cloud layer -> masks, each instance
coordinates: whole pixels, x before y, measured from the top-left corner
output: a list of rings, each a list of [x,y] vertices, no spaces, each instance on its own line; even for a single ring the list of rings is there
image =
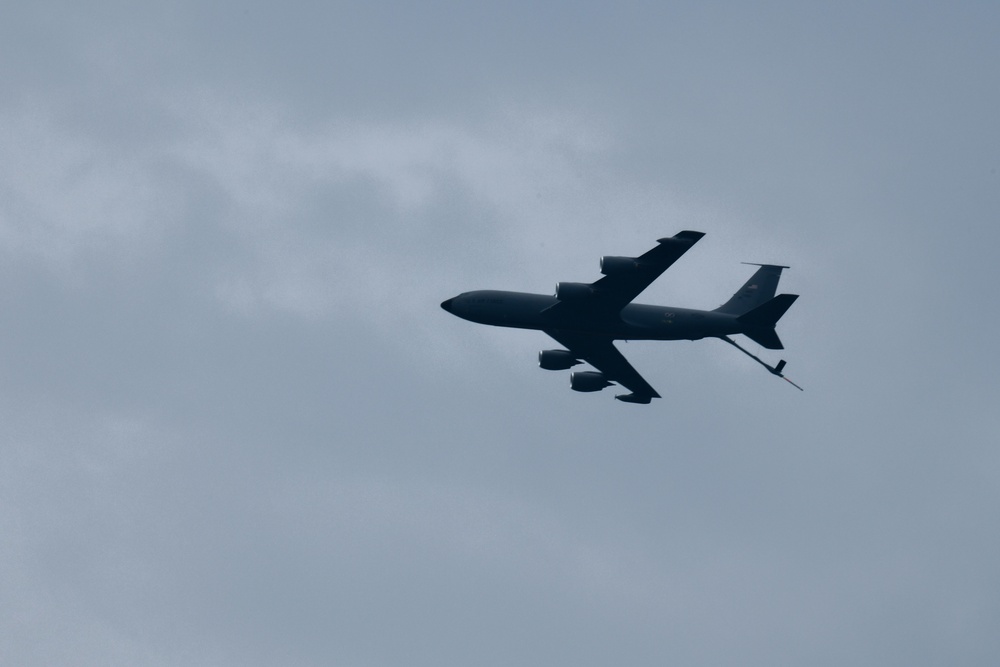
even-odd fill
[[[993,296],[998,198],[994,10],[976,5],[806,8],[779,3],[685,7],[554,5],[333,5],[211,2],[148,8],[43,3],[0,11],[0,306],[0,626],[0,662],[7,664],[300,665],[719,664],[992,664],[999,654],[997,434]],[[640,299],[708,309],[722,303],[749,275],[741,261],[791,263],[781,288],[803,295],[780,325],[789,374],[807,390],[795,393],[726,347],[711,342],[619,345],[665,399],[643,409],[569,391],[565,374],[539,372],[534,353],[553,344],[540,334],[472,326],[440,311],[440,300],[477,287],[548,292],[558,280],[595,280],[598,256],[636,254],[684,228],[708,235]]]

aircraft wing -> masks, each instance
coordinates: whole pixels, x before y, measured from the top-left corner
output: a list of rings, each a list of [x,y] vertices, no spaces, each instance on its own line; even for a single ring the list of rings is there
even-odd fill
[[[593,293],[586,298],[559,302],[548,309],[552,314],[577,315],[616,315],[631,302],[705,234],[697,231],[682,231],[672,237],[658,239],[658,245],[637,258],[607,258],[625,261],[623,266],[614,270],[606,265],[601,269],[608,274],[590,285]]]
[[[627,402],[649,403],[651,398],[659,398],[660,396],[616,348],[610,336],[558,330],[545,330],[546,333],[579,358],[585,361],[603,373],[607,380],[615,382],[630,390],[633,394],[616,397]]]

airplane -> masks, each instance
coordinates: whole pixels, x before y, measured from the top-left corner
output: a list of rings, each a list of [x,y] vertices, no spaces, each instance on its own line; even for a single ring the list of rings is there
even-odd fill
[[[543,331],[565,348],[539,352],[539,367],[549,370],[567,370],[585,361],[598,370],[570,372],[571,390],[594,393],[616,383],[631,391],[614,397],[627,403],[648,404],[661,395],[640,375],[612,343],[616,340],[696,340],[716,337],[736,347],[776,375],[802,390],[782,373],[785,360],[772,367],[734,341],[730,336],[741,333],[768,350],[784,349],[774,327],[799,295],[775,294],[782,269],[788,266],[761,264],[749,280],[723,305],[711,311],[637,304],[631,302],[705,234],[697,231],[681,231],[672,237],[658,239],[658,245],[638,257],[603,256],[599,264],[603,277],[592,283],[558,282],[554,295],[491,290],[465,292],[442,302],[440,307],[455,316],[481,324]]]

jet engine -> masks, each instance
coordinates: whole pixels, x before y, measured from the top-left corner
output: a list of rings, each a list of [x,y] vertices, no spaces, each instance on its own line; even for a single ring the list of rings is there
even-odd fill
[[[571,388],[575,391],[584,392],[592,392],[599,391],[612,384],[611,382],[607,381],[603,373],[595,371],[581,371],[570,373]]]
[[[544,369],[549,370],[565,370],[581,363],[572,353],[566,350],[543,350],[539,352],[539,366]]]
[[[605,275],[623,275],[637,272],[640,266],[639,262],[636,258],[615,256],[603,256],[600,261],[601,273]]]
[[[556,287],[555,296],[561,301],[578,300],[588,298],[594,294],[594,290],[591,285],[585,283],[559,282]]]

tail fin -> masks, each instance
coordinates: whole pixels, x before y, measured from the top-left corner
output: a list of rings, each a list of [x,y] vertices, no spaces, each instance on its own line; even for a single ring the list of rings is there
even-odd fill
[[[753,275],[726,303],[715,310],[715,312],[740,316],[758,307],[772,299],[775,295],[782,269],[790,268],[786,266],[759,264],[759,268]]]
[[[742,333],[767,349],[783,349],[783,345],[776,333],[775,328],[777,322],[797,299],[799,295],[789,294],[781,294],[758,306],[738,317],[737,321],[744,326]]]

